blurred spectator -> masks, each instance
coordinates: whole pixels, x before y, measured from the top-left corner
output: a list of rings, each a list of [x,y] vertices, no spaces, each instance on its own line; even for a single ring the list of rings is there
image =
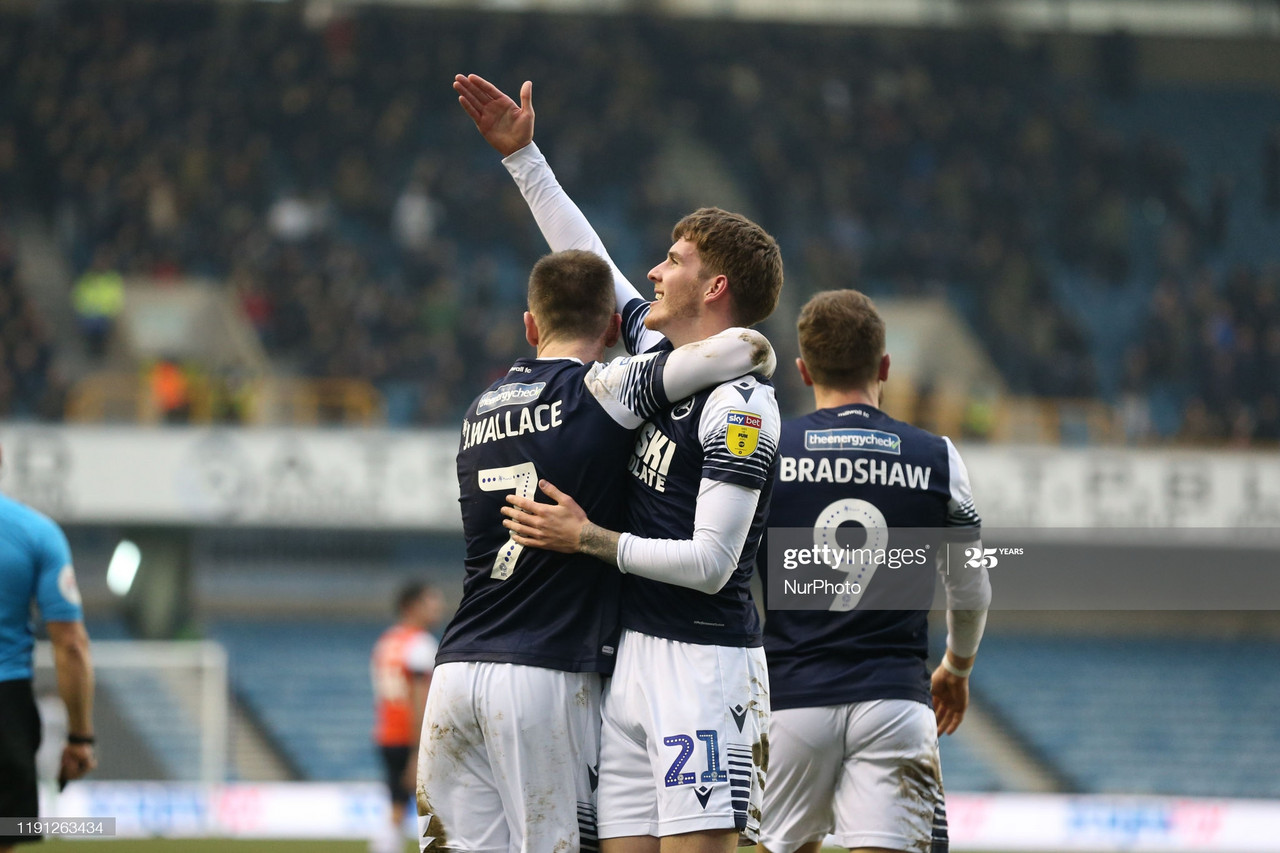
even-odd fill
[[[103,246],[95,254],[92,266],[80,276],[73,286],[72,299],[79,326],[90,355],[100,359],[105,355],[110,336],[124,305],[124,281],[119,271],[115,269],[111,252]]]
[[[285,193],[272,204],[266,215],[271,234],[278,240],[288,243],[300,243],[316,235],[325,229],[328,217],[326,203],[317,197],[305,198],[293,191]]]
[[[13,243],[6,228],[0,220],[0,418],[21,418],[54,419],[62,417],[61,398],[65,392],[64,383],[54,365],[54,349],[47,330],[38,313],[28,298],[19,274]]]
[[[1233,191],[1230,180],[1224,176],[1219,175],[1215,177],[1209,200],[1205,226],[1206,230],[1205,239],[1208,248],[1216,251],[1222,249],[1225,242],[1230,219]]]
[[[30,206],[55,217],[71,264],[92,282],[105,264],[115,275],[201,275],[228,282],[273,360],[303,375],[362,379],[381,388],[398,423],[450,423],[494,370],[504,369],[519,331],[494,324],[522,300],[525,269],[545,248],[504,172],[475,142],[448,82],[458,70],[476,70],[508,85],[534,78],[541,109],[558,115],[539,142],[554,155],[557,173],[602,228],[633,239],[608,240],[632,277],[627,255],[667,243],[666,223],[725,187],[781,240],[797,305],[811,289],[854,286],[876,295],[946,294],[963,313],[1018,395],[1096,396],[1101,393],[1092,340],[1062,292],[1063,281],[1128,286],[1141,268],[1133,247],[1147,237],[1130,212],[1141,205],[1155,225],[1160,275],[1140,337],[1144,378],[1114,377],[1137,441],[1156,385],[1178,398],[1199,395],[1222,421],[1221,433],[1268,430],[1258,392],[1280,386],[1280,327],[1263,270],[1232,280],[1202,266],[1227,248],[1238,201],[1229,182],[1192,194],[1185,159],[1170,139],[1154,134],[1129,142],[1101,122],[1097,94],[1055,73],[1047,41],[981,32],[919,32],[906,37],[840,27],[781,27],[748,22],[578,15],[476,14],[370,6],[331,15],[321,5],[255,4],[228,15],[220,5],[86,0],[49,6],[40,24],[14,14],[0,35],[0,74],[12,84],[0,96],[0,192],[21,188]],[[1116,33],[1097,42],[1100,72],[1113,96],[1127,97],[1134,88],[1132,37]],[[37,334],[35,352],[5,345],[0,396],[37,393],[11,365],[48,365]],[[1262,166],[1264,205],[1280,213],[1280,128],[1265,141]],[[714,152],[714,168],[688,170],[683,150]],[[94,331],[89,347],[101,353],[107,337]]]
[[[427,191],[425,177],[420,174],[415,176],[398,197],[392,212],[392,231],[400,248],[407,253],[421,255],[428,250],[442,212],[441,205],[430,197]]]
[[[152,398],[164,423],[184,423],[190,420],[192,400],[191,380],[186,370],[174,359],[162,358],[153,363],[147,372],[148,386],[151,390]]]
[[[1260,441],[1270,443],[1280,442],[1280,393],[1273,390],[1264,393],[1259,401],[1255,428],[1256,438]]]
[[[1126,352],[1119,400],[1117,410],[1124,439],[1127,444],[1144,444],[1153,437],[1153,428],[1148,391],[1150,386],[1146,350],[1140,346],[1133,346]]]

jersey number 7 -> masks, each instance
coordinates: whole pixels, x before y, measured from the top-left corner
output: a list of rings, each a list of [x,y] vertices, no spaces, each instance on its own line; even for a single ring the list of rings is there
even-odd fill
[[[482,491],[491,492],[514,491],[519,497],[532,498],[539,478],[533,462],[525,462],[516,465],[494,468],[482,469],[478,471],[479,485]],[[510,577],[523,550],[522,546],[509,537],[508,541],[500,548],[494,562],[491,577],[501,582]]]

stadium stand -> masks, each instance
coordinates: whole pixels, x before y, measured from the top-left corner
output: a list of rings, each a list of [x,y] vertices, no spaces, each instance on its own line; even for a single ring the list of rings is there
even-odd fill
[[[379,623],[227,620],[213,623],[206,633],[227,647],[232,687],[237,700],[244,703],[301,778],[313,780],[376,780],[382,778],[371,738],[373,723],[372,694],[369,681],[369,655],[382,627]]]
[[[963,727],[953,736],[945,737],[940,740],[940,749],[944,783],[946,790],[956,792],[989,792],[1005,790],[1006,786],[1001,781],[998,775],[979,755],[970,745]]]
[[[994,633],[983,642],[979,700],[992,706],[1016,732],[1034,746],[1078,792],[1254,797],[1280,797],[1280,782],[1273,769],[1280,764],[1280,730],[1275,726],[1271,709],[1280,698],[1280,650],[1275,641],[1112,637],[1046,637]]]
[[[197,719],[185,706],[184,697],[189,695],[189,684],[178,682],[156,670],[99,668],[98,688],[112,695],[114,705],[135,731],[143,736],[150,753],[159,762],[166,779],[178,781],[198,781],[200,768],[200,742]]]
[[[316,780],[378,779],[380,773],[371,744],[372,701],[368,683],[368,655],[382,626],[378,623],[239,620],[224,619],[213,622],[205,633],[228,649],[233,693],[245,705],[302,778]],[[998,772],[970,745],[963,729],[955,737],[943,739],[943,768],[949,791],[994,791],[1006,789]]]
[[[0,417],[33,418],[47,420],[60,418],[65,385],[54,368],[54,346],[40,313],[28,296],[26,286],[19,271],[15,243],[5,224],[4,194],[0,191],[0,318],[4,318],[0,325]],[[0,130],[0,162],[4,159],[5,136]]]
[[[992,33],[916,32],[907,37],[868,30],[606,16],[484,15],[366,7],[325,18],[282,7],[89,1],[39,16],[8,15],[0,43],[0,72],[15,83],[1,95],[0,147],[36,167],[19,170],[0,156],[0,180],[22,213],[48,221],[77,278],[93,264],[169,281],[193,275],[218,279],[235,295],[279,370],[315,377],[353,378],[378,386],[391,423],[451,423],[464,400],[520,348],[515,331],[525,269],[543,248],[505,178],[454,103],[448,80],[460,69],[487,72],[509,87],[533,77],[546,120],[538,135],[566,183],[598,221],[626,270],[641,272],[677,216],[710,196],[747,209],[781,236],[798,302],[813,288],[856,286],[878,295],[947,294],[986,345],[1015,395],[1105,398],[1116,406],[1131,442],[1178,435],[1187,440],[1274,441],[1280,431],[1280,402],[1249,390],[1276,387],[1280,339],[1275,270],[1265,266],[1279,235],[1263,163],[1280,102],[1271,92],[1140,90],[1126,101],[1058,71],[1044,39],[1008,40]],[[51,418],[29,390],[15,414]],[[1191,308],[1174,337],[1166,327],[1169,312]]]

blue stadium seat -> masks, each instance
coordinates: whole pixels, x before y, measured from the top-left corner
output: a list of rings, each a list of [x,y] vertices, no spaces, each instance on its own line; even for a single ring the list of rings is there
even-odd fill
[[[1272,714],[1280,698],[1280,644],[1274,641],[1040,637],[993,635],[982,643],[981,697],[1082,792],[1257,797],[1280,797],[1280,729]]]
[[[977,750],[970,743],[962,726],[955,734],[940,738],[941,760],[945,790],[949,793],[961,792],[970,793],[992,792],[1005,790],[1005,786],[995,771],[980,756]]]
[[[372,695],[369,679],[369,655],[383,625],[371,623],[269,622],[249,621],[215,622],[206,633],[224,644],[228,650],[231,681],[237,696],[254,713],[294,767],[308,780],[378,780],[382,776],[371,739],[373,723]]]
[[[118,708],[133,730],[145,739],[151,753],[163,768],[167,779],[174,781],[199,781],[201,766],[201,745],[197,711],[188,705],[175,686],[167,682],[163,671],[115,667],[99,667],[96,671],[97,690],[112,695],[114,707]]]

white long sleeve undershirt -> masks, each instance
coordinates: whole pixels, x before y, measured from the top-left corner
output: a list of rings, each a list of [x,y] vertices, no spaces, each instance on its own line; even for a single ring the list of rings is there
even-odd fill
[[[947,646],[955,655],[968,658],[976,655],[984,632],[991,599],[991,585],[986,568],[968,569],[958,569],[953,563],[952,570],[941,572],[947,599],[946,623],[948,627]],[[973,546],[981,548],[981,540],[974,540]]]
[[[587,218],[562,188],[549,165],[535,143],[531,143],[501,160],[512,177],[530,209],[551,251],[578,249],[590,251],[602,257],[613,271],[616,309],[621,312],[632,300],[646,299],[618,268]],[[662,334],[649,330],[642,330],[633,352],[644,352],[662,340]]]
[[[695,511],[695,529],[691,540],[643,538],[623,532],[619,539],[617,555],[618,568],[623,572],[711,594],[723,589],[736,568],[754,516],[760,492],[740,485],[702,478]]]

